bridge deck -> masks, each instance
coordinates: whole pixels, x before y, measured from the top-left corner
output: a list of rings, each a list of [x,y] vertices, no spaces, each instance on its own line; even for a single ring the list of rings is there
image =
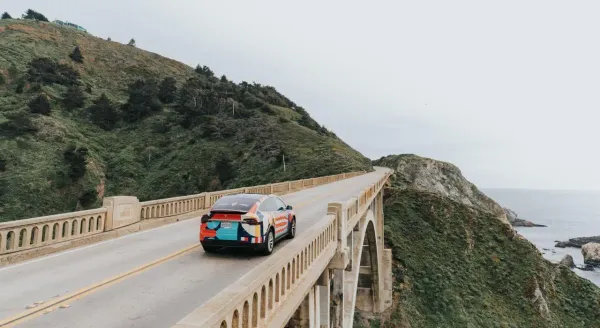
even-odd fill
[[[47,313],[38,313],[19,323],[16,327],[169,327],[260,263],[266,258],[243,252],[229,252],[217,254],[207,254],[199,246],[158,264],[92,291],[68,302],[68,307],[59,308]],[[152,262],[159,260],[193,245],[198,245],[199,218],[197,218],[64,252],[0,269],[0,320],[20,314],[36,302],[48,302],[85,288]],[[299,235],[314,222],[326,214],[328,203],[332,201],[344,201],[359,194],[364,188],[378,180],[386,173],[383,169],[368,174],[283,196],[284,200],[295,207],[298,219],[297,231]],[[286,241],[277,245],[272,256],[285,246]]]

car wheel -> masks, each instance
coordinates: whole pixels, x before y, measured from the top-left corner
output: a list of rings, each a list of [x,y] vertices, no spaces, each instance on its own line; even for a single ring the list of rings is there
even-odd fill
[[[297,230],[296,223],[296,219],[294,216],[290,225],[289,225],[287,237],[288,239],[292,239],[295,237],[296,233],[296,228]]]
[[[273,229],[270,229],[267,235],[264,246],[262,251],[263,255],[269,255],[273,252],[275,240],[274,235]]]

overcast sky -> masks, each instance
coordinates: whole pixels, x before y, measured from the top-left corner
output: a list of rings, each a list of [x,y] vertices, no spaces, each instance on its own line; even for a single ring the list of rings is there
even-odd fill
[[[275,0],[245,1],[147,0],[143,1],[25,0],[0,0],[0,10],[18,16],[28,8],[40,11],[50,19],[68,20],[83,26],[94,35],[126,43],[134,36],[138,47],[193,65],[205,65],[237,82],[244,80],[271,85],[307,110],[313,117],[366,156],[374,159],[386,154],[413,153],[451,162],[459,166],[467,178],[482,187],[550,188],[555,189],[600,189],[599,161],[600,51],[598,40],[600,3],[596,1],[388,1],[287,1]]]

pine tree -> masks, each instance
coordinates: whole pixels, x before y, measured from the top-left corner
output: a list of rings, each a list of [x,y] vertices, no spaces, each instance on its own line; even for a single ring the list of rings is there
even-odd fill
[[[174,102],[176,98],[177,88],[176,84],[176,80],[172,77],[166,77],[161,83],[158,94],[158,98],[160,99],[163,104],[168,104]]]
[[[227,77],[224,75],[222,75],[220,79],[220,81],[224,83],[227,82],[228,82]]]
[[[32,20],[48,22],[48,19],[42,14],[31,9],[28,9],[25,14],[22,15],[22,18],[25,19],[32,19]]]
[[[128,45],[134,47],[136,46],[135,38],[134,40],[133,38],[129,41]]]
[[[81,53],[80,48],[77,46],[76,46],[72,53],[68,56],[74,61],[80,63],[82,63],[84,58],[82,54]]]
[[[51,107],[50,103],[48,99],[45,95],[41,94],[31,100],[28,104],[29,109],[32,113],[36,113],[44,115],[49,116],[51,111]]]
[[[153,79],[145,80],[140,79],[134,82],[129,85],[129,98],[122,108],[124,114],[123,119],[128,122],[137,122],[155,112],[159,111],[162,107],[162,106],[158,98],[158,84]]]
[[[12,17],[8,12],[4,12],[2,15],[1,19],[12,19]]]
[[[98,99],[94,100],[93,104],[86,110],[89,112],[90,116],[92,122],[100,127],[105,130],[110,130],[114,128],[118,120],[118,113],[114,105],[107,96],[103,93]]]
[[[107,41],[111,41],[113,40],[109,37],[108,36]]]
[[[66,91],[63,96],[62,101],[64,105],[67,109],[71,110],[83,107],[85,103],[86,97],[85,95],[79,86],[70,86]]]

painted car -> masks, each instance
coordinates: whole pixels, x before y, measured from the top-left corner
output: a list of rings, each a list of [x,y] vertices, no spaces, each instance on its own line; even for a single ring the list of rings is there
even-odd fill
[[[274,195],[252,194],[236,194],[224,196],[217,200],[208,213],[202,216],[199,237],[200,243],[206,252],[212,252],[225,247],[239,247],[252,248],[266,255],[272,254],[275,243],[284,238],[294,238],[296,233],[296,216],[292,206],[288,205],[280,198]]]

